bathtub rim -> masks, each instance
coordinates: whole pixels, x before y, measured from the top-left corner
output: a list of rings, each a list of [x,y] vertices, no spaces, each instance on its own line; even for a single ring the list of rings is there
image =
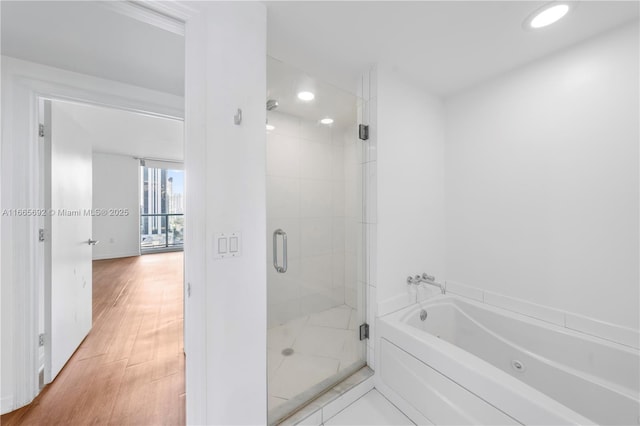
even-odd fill
[[[414,303],[404,308],[386,315],[380,318],[393,318],[401,321],[410,316],[418,313],[420,309],[429,307],[439,303],[446,303],[451,300],[455,303],[467,304],[490,312],[516,320],[532,324],[540,327],[549,329],[562,334],[580,338],[587,341],[605,346],[638,356],[640,349],[605,338],[570,328],[564,327],[558,324],[500,307],[492,305],[462,296],[449,293],[444,295],[436,295],[422,301]]]
[[[378,339],[383,339],[403,350],[485,401],[504,413],[525,424],[564,424],[595,425],[596,423],[541,392],[476,356],[450,343],[406,323],[402,319],[406,316],[417,312],[431,302],[441,301],[449,299],[468,301],[456,295],[440,295],[420,303],[413,304],[405,308],[377,319]],[[534,415],[527,407],[532,405],[538,409]],[[516,315],[520,315],[499,308],[491,307],[498,310],[500,315],[503,311]],[[483,310],[488,306],[478,303]],[[523,316],[528,320],[536,320],[529,317]],[[541,320],[546,327],[550,324]]]
[[[398,310],[382,316],[381,318],[397,318],[392,315],[400,315],[404,312],[404,317],[399,318],[400,322],[405,317],[418,313],[420,309],[435,305],[439,303],[446,303],[451,300],[455,303],[466,304],[501,315],[516,320],[530,323],[544,328],[551,329],[559,333],[580,338],[584,340],[606,346],[635,355],[640,354],[640,349],[629,345],[571,328],[565,327],[561,325],[538,318],[497,306],[482,302],[452,293],[448,293],[443,295],[439,294],[428,298],[421,302],[417,302]]]
[[[611,350],[623,352],[635,358],[640,364],[640,351],[621,344],[570,329],[497,307],[493,309],[488,309],[487,305],[478,302],[472,303],[465,298],[440,296],[428,304],[424,303],[412,310],[406,307],[404,315],[400,316],[399,320],[404,323],[416,321],[411,317],[417,318],[419,308],[435,308],[450,305],[461,314],[480,328],[506,344],[515,348],[533,358],[566,371],[586,381],[593,382],[602,387],[625,398],[631,399],[640,403],[640,383],[636,384],[639,388],[628,387],[609,380],[605,377],[599,376],[573,366],[531,351],[531,349],[523,346],[519,343],[510,340],[510,336],[505,336],[492,330],[483,323],[481,319],[477,319],[472,313],[466,311],[465,304],[503,317],[508,316],[512,320],[553,332],[575,339],[596,345],[601,345]]]

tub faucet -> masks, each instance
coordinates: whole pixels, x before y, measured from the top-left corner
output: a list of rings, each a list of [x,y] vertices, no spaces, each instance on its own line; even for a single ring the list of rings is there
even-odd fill
[[[409,276],[407,279],[407,285],[414,285],[418,286],[422,284],[427,284],[435,286],[440,288],[442,294],[445,294],[446,290],[446,284],[442,284],[435,281],[435,277],[426,273],[421,274],[423,275],[416,275],[415,277]]]
[[[435,277],[426,273],[423,273],[421,277],[421,283],[429,284],[440,288],[442,294],[444,295],[446,292],[446,283],[444,284],[439,283],[435,281]]]

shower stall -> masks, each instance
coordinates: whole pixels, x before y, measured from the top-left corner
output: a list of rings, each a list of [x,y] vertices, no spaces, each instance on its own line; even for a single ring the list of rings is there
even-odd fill
[[[360,337],[360,328],[365,322],[365,291],[363,273],[366,248],[362,226],[364,203],[363,197],[362,158],[363,142],[358,137],[358,113],[362,104],[356,96],[313,78],[305,73],[272,58],[267,59],[267,211],[268,393],[269,423],[275,423],[366,364],[366,344]]]

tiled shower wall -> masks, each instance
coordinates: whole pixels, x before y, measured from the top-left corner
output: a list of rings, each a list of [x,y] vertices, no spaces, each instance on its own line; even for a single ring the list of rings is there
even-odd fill
[[[357,217],[361,209],[359,190],[359,161],[355,125],[345,128],[329,127],[288,114],[273,111],[268,113],[269,124],[276,127],[267,134],[267,269],[268,323],[270,327],[307,315],[347,303],[356,308],[356,271],[358,239]],[[286,231],[288,242],[288,271],[283,274],[276,272],[273,266],[272,235],[278,227]]]

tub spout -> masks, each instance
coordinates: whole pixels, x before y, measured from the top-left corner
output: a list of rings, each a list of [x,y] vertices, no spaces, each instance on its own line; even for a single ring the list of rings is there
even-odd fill
[[[420,283],[432,285],[440,288],[442,294],[444,295],[446,292],[446,283],[444,284],[439,283],[435,281],[435,277],[427,274],[425,273],[424,272],[420,278]]]

